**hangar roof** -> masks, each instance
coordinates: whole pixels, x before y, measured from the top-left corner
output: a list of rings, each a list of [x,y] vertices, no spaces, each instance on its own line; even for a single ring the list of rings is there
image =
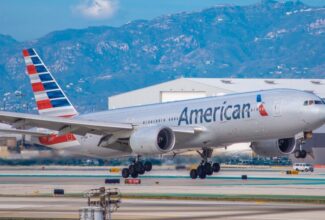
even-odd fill
[[[132,106],[156,103],[163,101],[163,95],[169,92],[175,95],[179,92],[184,93],[190,93],[189,97],[195,93],[199,94],[203,92],[208,96],[213,96],[222,95],[227,93],[242,92],[255,91],[278,88],[288,88],[302,90],[312,92],[325,99],[325,79],[259,79],[255,78],[251,79],[247,78],[180,78],[177,79],[139,89],[116,95],[108,98],[109,109],[111,109]]]
[[[325,79],[251,79],[229,78],[186,78],[186,79],[200,83],[215,87],[222,88],[236,92],[244,92],[258,90],[262,90],[278,88],[286,88],[297,89],[312,92],[324,98],[325,98]]]

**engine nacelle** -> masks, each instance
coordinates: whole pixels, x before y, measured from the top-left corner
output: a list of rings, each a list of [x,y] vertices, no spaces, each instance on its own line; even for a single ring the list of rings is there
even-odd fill
[[[272,157],[281,156],[290,154],[294,152],[296,147],[296,142],[295,138],[285,138],[283,139],[275,139],[252,142],[250,147],[255,153],[261,156]]]
[[[175,134],[170,128],[162,126],[157,126],[155,127],[142,127],[138,129],[132,133],[130,139],[129,144],[132,150],[136,154],[142,155],[155,154],[161,154],[166,153],[174,149],[175,143]]]

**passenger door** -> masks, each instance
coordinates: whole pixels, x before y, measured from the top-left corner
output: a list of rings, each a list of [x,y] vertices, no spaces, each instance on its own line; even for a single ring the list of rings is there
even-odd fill
[[[274,117],[280,117],[281,115],[281,108],[283,103],[279,101],[275,101],[273,104],[273,110],[272,112]]]

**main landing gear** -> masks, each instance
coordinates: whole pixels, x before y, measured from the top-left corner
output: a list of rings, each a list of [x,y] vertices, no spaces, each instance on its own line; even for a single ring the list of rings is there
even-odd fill
[[[148,161],[147,161],[143,163],[143,162],[139,160],[139,156],[129,167],[130,168],[123,168],[122,171],[122,177],[124,178],[128,178],[130,175],[132,178],[136,178],[140,175],[142,175],[146,172],[150,172],[152,169],[152,163]]]
[[[207,160],[210,159],[212,157],[213,149],[209,148],[204,148],[203,147],[202,152],[197,151],[200,156],[202,157],[202,161],[198,167],[196,168],[198,169],[192,169],[190,172],[190,176],[192,179],[196,179],[198,177],[201,179],[205,179],[207,175],[208,176],[211,175],[215,172],[219,172],[220,170],[220,164],[218,163],[213,163],[213,164]]]

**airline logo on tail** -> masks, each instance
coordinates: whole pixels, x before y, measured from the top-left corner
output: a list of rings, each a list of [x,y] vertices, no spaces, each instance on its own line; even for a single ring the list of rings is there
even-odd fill
[[[261,116],[268,116],[268,114],[264,106],[265,104],[262,100],[262,98],[260,94],[256,96],[258,97],[256,99],[257,103],[257,107]]]
[[[67,117],[72,117],[78,114],[76,110],[72,105],[60,87],[34,49],[26,49],[22,51],[25,60],[27,72],[29,76],[32,85],[32,89],[36,100],[36,104],[39,112],[39,114],[50,116]]]
[[[26,65],[26,69],[31,82],[32,88],[35,98],[37,107],[40,115],[52,116],[57,117],[73,117],[79,114],[70,102],[67,97],[45,65],[38,55],[34,49],[26,49],[22,51]],[[74,134],[68,133],[60,136],[55,134],[49,136],[39,137],[40,143],[47,146],[58,149],[80,145]]]

